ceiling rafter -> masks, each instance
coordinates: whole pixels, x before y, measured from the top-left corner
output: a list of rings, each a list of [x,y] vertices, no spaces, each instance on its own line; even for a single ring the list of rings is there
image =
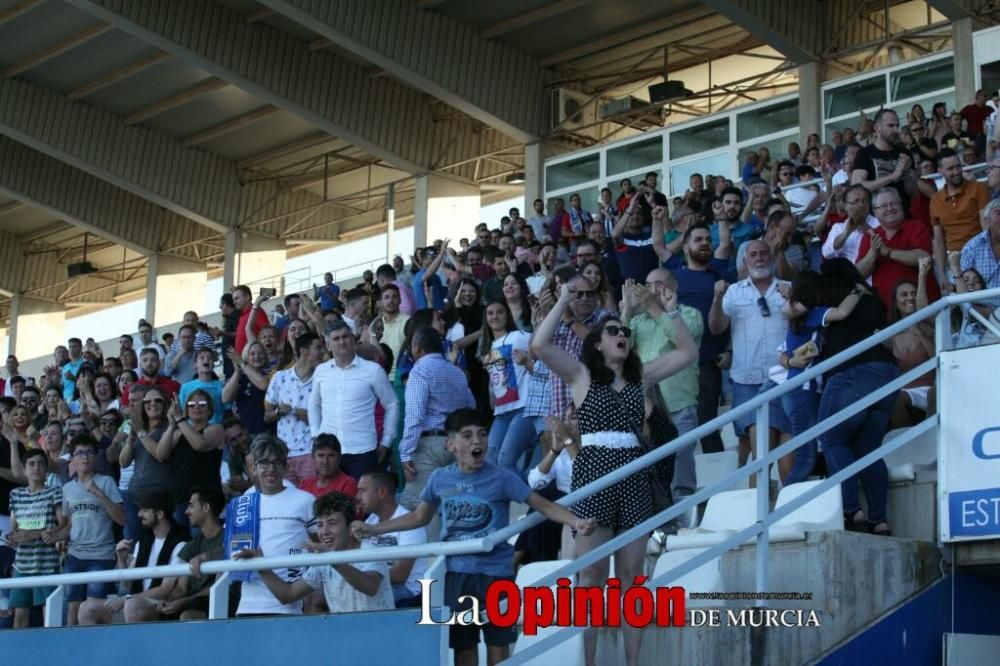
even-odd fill
[[[326,133],[320,132],[292,142],[278,146],[237,161],[237,169],[248,169],[315,147],[338,141],[336,137]]]
[[[185,137],[181,142],[182,147],[187,148],[204,143],[248,126],[258,121],[277,113],[279,109],[269,104],[232,119],[220,123]]]
[[[580,7],[586,4],[592,0],[557,0],[557,1],[530,11],[524,12],[490,26],[480,31],[481,36],[485,39],[493,39],[516,30],[538,23]]]
[[[209,78],[180,92],[157,101],[124,117],[124,125],[133,125],[149,119],[185,104],[202,95],[216,91],[229,85],[226,81],[213,77]]]
[[[24,0],[0,12],[0,27],[8,22],[29,11],[40,4],[45,0]]]
[[[158,51],[151,55],[110,72],[92,81],[69,92],[65,98],[71,102],[81,99],[140,73],[170,57],[166,52]]]
[[[1,75],[5,78],[11,78],[28,71],[85,43],[110,30],[111,26],[106,23],[98,23],[38,52],[31,55],[4,69]]]

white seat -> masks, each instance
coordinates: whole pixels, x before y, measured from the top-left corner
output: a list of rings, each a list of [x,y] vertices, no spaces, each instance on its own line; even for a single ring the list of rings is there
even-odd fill
[[[525,662],[535,666],[550,666],[555,663],[561,666],[582,666],[584,662],[584,650],[583,633],[579,632],[556,645],[539,656]],[[564,631],[562,627],[539,628],[537,635],[531,636],[519,634],[512,654],[516,654],[530,646],[551,636],[558,631]],[[484,660],[479,663],[486,663]]]
[[[702,489],[711,485],[737,470],[739,466],[739,455],[736,449],[716,453],[702,454],[695,455],[696,476],[698,489]],[[741,484],[747,484],[744,479]]]
[[[917,471],[935,469],[937,464],[937,439],[938,429],[934,427],[922,434],[915,439],[889,454],[885,458],[885,463],[888,468],[889,482],[898,482],[915,481]],[[906,432],[909,428],[900,428],[888,432],[883,439],[884,444]]]
[[[804,540],[807,532],[843,530],[843,507],[840,485],[835,485],[817,497],[777,521],[770,529],[770,541],[783,541]],[[809,490],[819,485],[823,481],[806,481],[789,485],[780,491],[775,508],[785,505]]]
[[[673,550],[708,547],[720,543],[731,535],[748,527],[756,522],[756,489],[723,491],[710,498],[699,528],[680,530],[677,535],[667,536],[666,550]]]
[[[718,601],[707,599],[690,600],[690,592],[723,592],[723,582],[721,570],[721,560],[717,557],[689,572],[673,579],[664,584],[672,587],[681,586],[686,590],[686,606],[711,606],[720,605]],[[693,558],[706,550],[701,548],[694,548],[681,550],[664,552],[657,560],[653,574],[654,578]]]

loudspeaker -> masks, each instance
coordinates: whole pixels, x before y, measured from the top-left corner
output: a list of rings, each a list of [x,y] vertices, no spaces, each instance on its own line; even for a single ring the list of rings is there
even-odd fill
[[[87,274],[96,272],[97,269],[89,262],[84,261],[79,263],[69,264],[67,267],[68,277],[71,278]]]
[[[669,100],[685,98],[693,95],[692,91],[684,87],[683,81],[672,81],[668,80],[648,87],[649,98],[652,103],[658,103],[665,102]]]

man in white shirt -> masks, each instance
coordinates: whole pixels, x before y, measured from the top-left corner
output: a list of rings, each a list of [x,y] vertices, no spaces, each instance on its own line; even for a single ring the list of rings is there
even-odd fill
[[[399,404],[385,371],[377,364],[357,356],[355,338],[346,322],[335,322],[327,335],[328,348],[333,356],[332,360],[317,367],[313,375],[313,388],[308,409],[308,420],[312,438],[324,432],[336,435],[342,446],[341,469],[357,480],[367,472],[383,469],[396,434],[399,417]],[[381,442],[377,442],[374,415],[376,402],[382,404],[385,412]]]
[[[870,196],[867,189],[860,185],[851,185],[844,194],[844,205],[847,219],[832,225],[822,248],[823,258],[828,259],[838,257],[845,257],[853,263],[857,263],[863,238],[869,231],[880,226],[878,220],[869,214],[870,202]]]
[[[345,305],[345,309],[342,318],[350,327],[356,337],[361,331],[361,320],[367,307],[369,295],[364,289],[359,288],[355,288],[348,291],[344,297]]]
[[[268,423],[277,422],[277,435],[289,448],[285,477],[297,485],[306,479],[317,475],[312,454],[312,437],[310,432],[308,408],[313,389],[314,372],[323,355],[323,340],[314,333],[308,332],[299,336],[295,342],[296,362],[292,367],[275,373],[268,386],[264,403],[264,420]]]
[[[138,327],[138,333],[139,341],[137,347],[137,352],[141,357],[141,352],[145,349],[154,349],[157,353],[161,362],[164,360],[165,354],[163,346],[158,343],[155,338],[152,325],[148,322],[144,320],[140,320]]]
[[[404,507],[397,504],[395,497],[397,486],[395,475],[384,472],[374,472],[363,475],[359,481],[356,499],[359,511],[363,514],[368,514],[365,523],[370,524],[377,524],[382,521],[400,517],[410,512]],[[420,606],[421,601],[419,580],[428,566],[425,558],[399,560],[389,563],[389,574],[395,606],[399,608]],[[427,543],[426,529],[422,527],[417,529],[389,533],[366,539],[360,544],[362,548],[403,545],[414,545]]]
[[[782,311],[791,284],[775,278],[773,258],[768,244],[760,240],[748,241],[745,262],[749,277],[730,286],[722,280],[717,281],[715,295],[709,312],[708,325],[712,334],[719,335],[732,326],[732,366],[730,371],[733,391],[733,409],[750,400],[758,394],[773,387],[769,382],[769,369],[779,364],[779,348],[784,342],[788,325]],[[745,462],[751,451],[756,457],[756,437],[755,414],[751,413],[733,423],[740,441],[741,460]],[[777,401],[771,401],[769,412],[771,447],[776,446],[780,432],[787,439],[791,430]]]
[[[268,435],[259,435],[252,443],[251,450],[257,487],[246,492],[260,492],[258,551],[265,557],[301,554],[303,544],[314,539],[315,529],[312,509],[314,497],[307,492],[285,485],[284,477],[288,451],[281,439]],[[262,581],[256,572],[249,581],[243,583],[241,597],[237,612],[237,616],[274,615],[302,615],[302,604],[300,600],[283,603],[277,599]],[[275,569],[274,574],[286,583],[293,583],[302,577],[302,569]],[[218,552],[195,557],[191,563],[194,575],[200,575],[200,562],[209,559],[218,559],[223,555]]]

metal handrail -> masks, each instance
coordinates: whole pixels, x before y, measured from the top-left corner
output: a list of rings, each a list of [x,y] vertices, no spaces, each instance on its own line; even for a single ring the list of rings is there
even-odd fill
[[[820,494],[842,479],[900,447],[937,423],[936,417],[932,417],[798,497],[787,512],[767,512],[767,470],[772,463],[822,432],[930,370],[936,365],[936,359],[930,359],[782,445],[768,452],[767,439],[768,403],[899,333],[932,316],[937,316],[936,340],[940,351],[945,348],[950,337],[943,328],[951,325],[946,313],[953,306],[1000,297],[1000,288],[947,296],[937,301],[777,386],[736,407],[592,483],[561,498],[558,504],[569,505],[594,494],[643,469],[744,415],[756,410],[758,423],[758,457],[714,484],[697,492],[579,558],[542,580],[573,573],[610,554],[641,531],[647,532],[752,474],[758,474],[758,508],[762,514],[758,523],[723,542],[727,547],[717,546],[705,552],[718,556],[756,534],[758,538],[758,588],[766,587],[767,526]],[[488,552],[499,543],[544,521],[540,514],[534,513],[481,539],[316,554],[261,558],[249,560],[207,562],[201,567],[205,574],[338,563]],[[17,578],[0,580],[0,589],[133,580],[147,578],[189,575],[189,568],[180,564],[157,567]],[[520,654],[538,654],[545,649],[539,646],[570,637],[562,630]]]

